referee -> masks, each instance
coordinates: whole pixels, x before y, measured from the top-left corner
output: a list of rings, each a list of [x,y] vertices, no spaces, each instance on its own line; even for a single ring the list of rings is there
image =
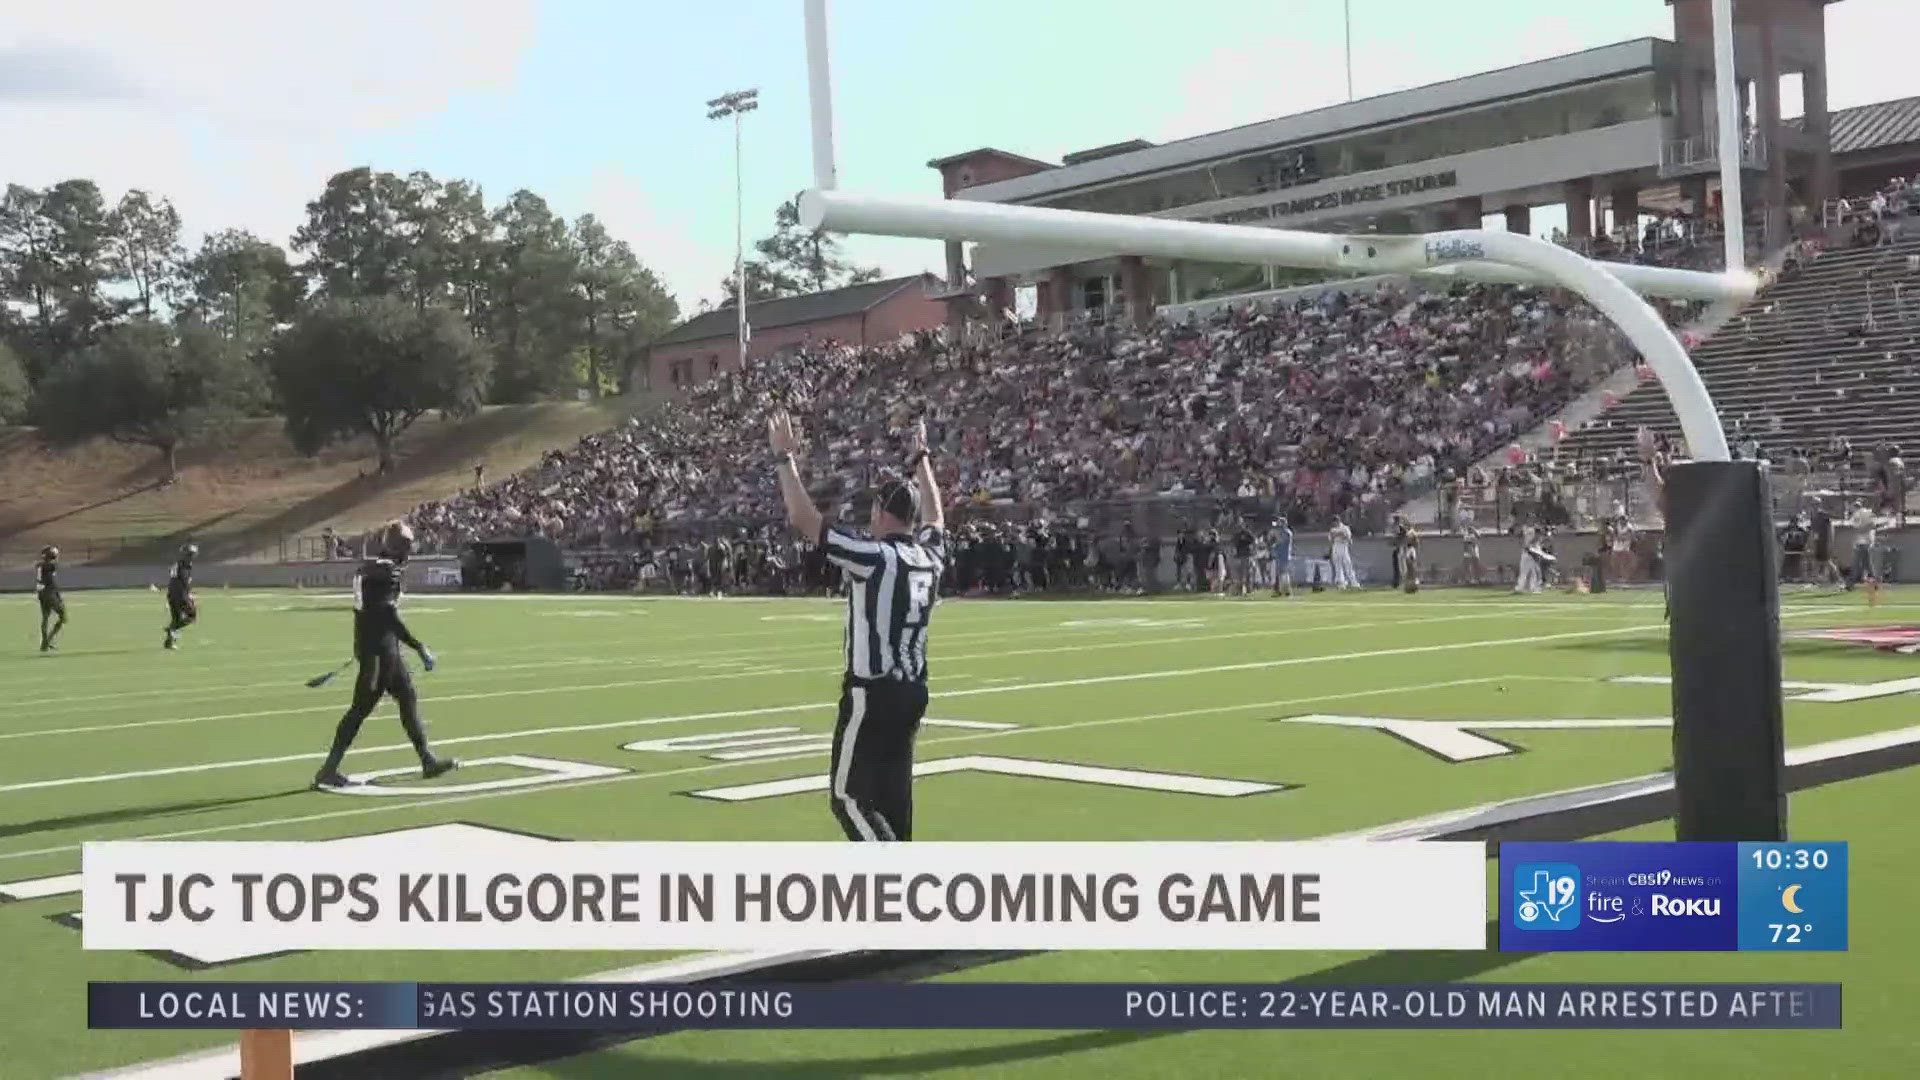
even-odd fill
[[[861,841],[911,840],[913,747],[927,704],[927,627],[947,554],[940,496],[926,448],[924,421],[916,424],[911,445],[914,482],[889,479],[871,493],[870,534],[865,538],[825,523],[799,474],[795,457],[802,445],[790,415],[777,412],[769,418],[769,442],[778,459],[777,476],[790,523],[803,536],[815,540],[827,560],[844,572],[848,597],[845,631],[846,666],[831,757],[830,807],[848,838]]]

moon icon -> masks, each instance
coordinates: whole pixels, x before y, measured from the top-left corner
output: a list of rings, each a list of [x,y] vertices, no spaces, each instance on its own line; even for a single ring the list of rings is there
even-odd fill
[[[1802,886],[1798,884],[1793,884],[1784,889],[1781,896],[1782,903],[1786,910],[1792,913],[1800,913],[1804,910],[1796,903],[1796,895]]]

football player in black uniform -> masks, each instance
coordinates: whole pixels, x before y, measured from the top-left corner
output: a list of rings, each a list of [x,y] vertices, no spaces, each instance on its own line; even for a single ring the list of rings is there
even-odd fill
[[[39,603],[41,622],[41,653],[55,651],[54,640],[67,623],[66,610],[57,580],[57,564],[59,553],[57,547],[47,546],[42,549],[36,575],[36,595]]]
[[[192,594],[192,581],[193,563],[197,553],[197,546],[190,543],[183,546],[168,583],[167,598],[169,621],[165,631],[164,648],[170,650],[177,649],[180,631],[197,620],[197,605]]]
[[[403,569],[413,547],[413,532],[403,521],[387,524],[381,535],[378,557],[365,560],[353,578],[354,654],[358,669],[352,703],[340,721],[326,760],[314,778],[314,788],[347,786],[352,782],[338,771],[344,756],[366,718],[384,695],[391,695],[398,706],[402,725],[420,760],[424,777],[431,779],[458,767],[456,759],[436,757],[430,750],[410,674],[399,649],[402,644],[416,651],[425,669],[432,672],[435,661],[432,652],[410,633],[398,614]]]

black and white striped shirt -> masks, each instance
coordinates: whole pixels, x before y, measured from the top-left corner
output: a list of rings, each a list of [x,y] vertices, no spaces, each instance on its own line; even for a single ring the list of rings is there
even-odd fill
[[[923,524],[910,536],[894,535],[876,539],[861,537],[833,526],[823,529],[820,543],[826,557],[843,570],[847,580],[848,606],[845,627],[846,672],[854,679],[895,679],[923,683],[927,676],[927,629],[940,577],[947,558],[945,535],[941,529]]]

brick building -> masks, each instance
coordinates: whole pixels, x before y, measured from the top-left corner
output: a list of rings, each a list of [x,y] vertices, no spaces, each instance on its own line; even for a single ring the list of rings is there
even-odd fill
[[[813,342],[833,341],[857,346],[885,344],[910,333],[939,327],[946,314],[937,276],[916,275],[860,284],[813,294],[749,303],[747,313],[750,335],[748,362],[773,355],[785,349]],[[674,328],[653,344],[635,382],[642,389],[673,394],[739,366],[736,310],[726,307],[698,315]]]

